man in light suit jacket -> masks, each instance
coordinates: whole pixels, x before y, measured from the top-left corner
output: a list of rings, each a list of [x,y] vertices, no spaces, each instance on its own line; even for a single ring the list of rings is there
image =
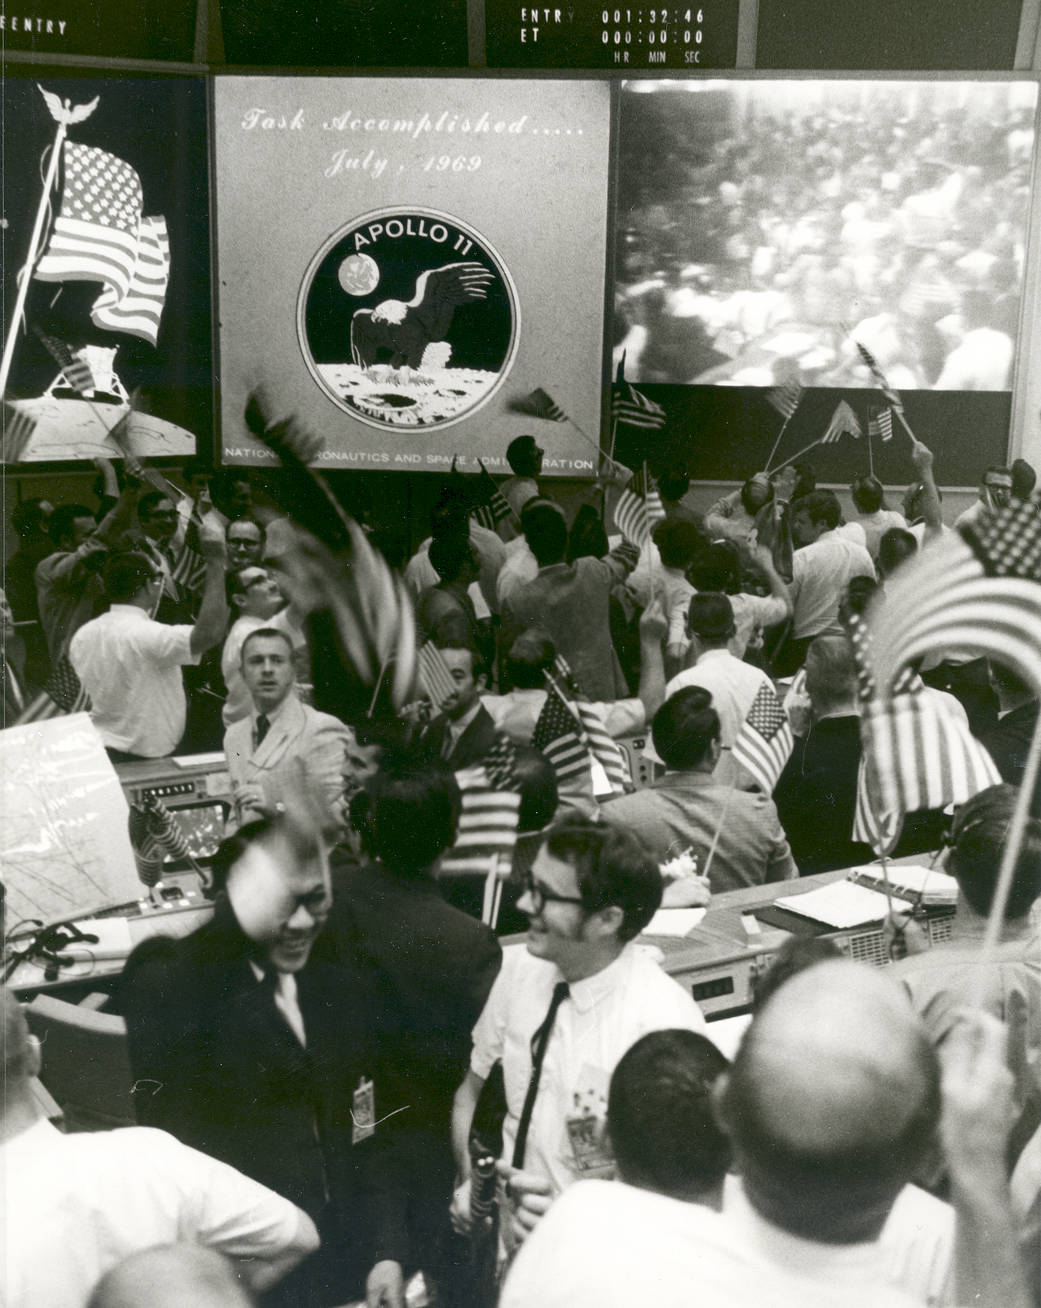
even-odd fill
[[[251,716],[232,724],[225,733],[224,746],[230,776],[234,810],[228,822],[232,830],[252,820],[277,813],[287,781],[292,776],[305,779],[307,789],[326,810],[328,833],[338,833],[346,747],[350,737],[348,729],[337,719],[301,703],[295,693],[292,644],[285,632],[264,626],[248,635],[241,649],[242,674],[252,702]]]

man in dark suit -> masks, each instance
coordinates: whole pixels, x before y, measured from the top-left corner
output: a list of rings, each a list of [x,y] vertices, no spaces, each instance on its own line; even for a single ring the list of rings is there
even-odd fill
[[[442,704],[441,711],[426,727],[420,739],[420,752],[430,763],[441,759],[451,770],[456,771],[479,764],[499,738],[491,716],[481,703],[480,696],[486,685],[485,671],[475,650],[469,645],[441,646],[441,653],[454,685],[454,691]]]
[[[315,1302],[337,1303],[357,1293],[368,1267],[364,1257],[373,1244],[362,1225],[370,1206],[358,1175],[380,1143],[378,1132],[358,1150],[352,1141],[353,1091],[366,1080],[379,1081],[372,1059],[375,989],[349,958],[334,965],[310,957],[331,905],[328,862],[312,831],[295,818],[251,823],[222,845],[213,867],[218,892],[213,920],[185,938],[153,937],[137,947],[128,959],[119,993],[127,1028],[139,1122],[167,1130],[186,1143],[228,1163],[292,1200],[314,1219],[324,1239],[318,1262],[300,1271]]]
[[[316,953],[361,968],[384,982],[385,1014],[379,1035],[379,1065],[386,1068],[384,1101],[375,1103],[378,1118],[405,1104],[409,1106],[388,1121],[391,1158],[381,1157],[380,1183],[381,1231],[394,1235],[393,1241],[374,1251],[374,1266],[369,1282],[370,1302],[396,1303],[405,1266],[420,1266],[439,1283],[443,1298],[451,1300],[451,1269],[444,1253],[454,1172],[449,1133],[453,1093],[469,1062],[472,1030],[500,967],[501,949],[491,929],[444,901],[431,869],[454,841],[459,805],[458,788],[448,771],[406,764],[382,769],[366,783],[362,842],[373,863],[333,866],[333,909]]]

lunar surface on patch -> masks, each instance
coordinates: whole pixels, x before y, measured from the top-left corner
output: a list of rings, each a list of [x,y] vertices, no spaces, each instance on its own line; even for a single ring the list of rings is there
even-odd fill
[[[360,412],[393,426],[408,427],[423,426],[448,420],[472,406],[499,381],[499,373],[491,371],[449,367],[395,368],[385,365],[375,365],[365,368],[346,363],[316,365],[324,381],[331,391]]]

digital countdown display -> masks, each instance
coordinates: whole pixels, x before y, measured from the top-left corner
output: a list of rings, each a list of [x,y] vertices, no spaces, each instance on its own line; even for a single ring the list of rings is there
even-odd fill
[[[511,0],[486,0],[487,60],[489,67],[611,69],[631,71],[653,68],[684,69],[719,69],[735,67],[739,0],[708,0],[704,3],[663,6],[648,4],[606,4],[589,0],[571,0],[561,5],[530,5]]]

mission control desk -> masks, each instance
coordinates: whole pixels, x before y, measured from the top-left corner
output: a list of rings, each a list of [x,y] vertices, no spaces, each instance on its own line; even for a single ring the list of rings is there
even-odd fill
[[[644,934],[639,942],[659,950],[665,970],[687,988],[709,1020],[748,1012],[754,999],[756,985],[777,951],[793,934],[827,935],[851,959],[883,967],[888,961],[880,918],[843,929],[833,929],[776,905],[775,899],[798,895],[845,880],[847,872],[837,871],[794,880],[728,892],[714,897],[700,922],[683,937]],[[74,966],[45,978],[42,969],[28,962],[18,967],[10,984],[23,998],[45,991],[75,1001],[83,994],[109,988],[122,969],[122,958],[90,959],[80,957]],[[209,916],[210,906],[199,896],[194,876],[174,878],[185,891],[175,906],[155,907],[146,902],[128,907],[127,922],[132,943],[159,933],[182,935],[201,924]],[[949,937],[954,910],[950,905],[926,909],[922,919],[931,946]],[[898,883],[901,864],[921,866],[929,857],[921,855],[890,863],[892,878]],[[503,944],[522,942],[523,935],[504,937]],[[688,910],[663,910],[667,914]]]

